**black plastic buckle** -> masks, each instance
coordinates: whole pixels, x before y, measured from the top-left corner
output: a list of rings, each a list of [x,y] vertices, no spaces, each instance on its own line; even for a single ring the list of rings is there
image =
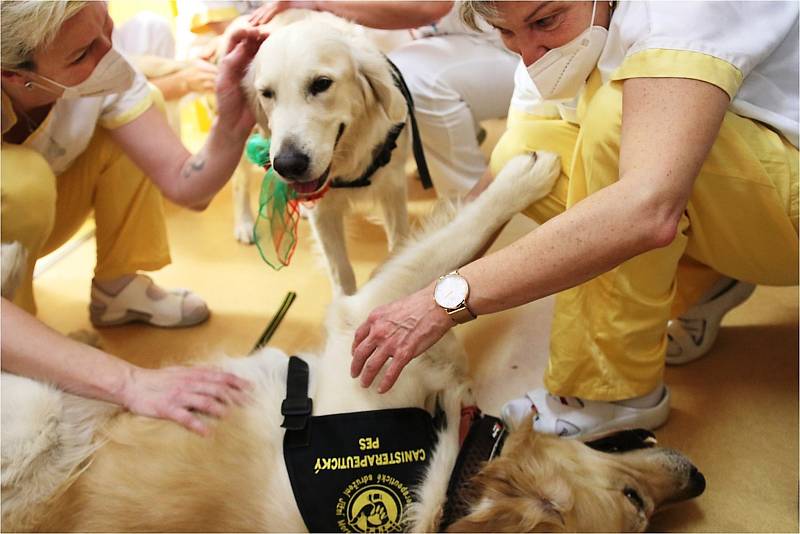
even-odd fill
[[[311,414],[313,405],[312,398],[286,398],[282,401],[281,410],[281,414],[285,416],[307,416]]]
[[[307,427],[308,419],[312,412],[313,403],[311,398],[287,398],[283,400],[281,407],[281,412],[284,417],[281,426],[289,430],[303,430]]]

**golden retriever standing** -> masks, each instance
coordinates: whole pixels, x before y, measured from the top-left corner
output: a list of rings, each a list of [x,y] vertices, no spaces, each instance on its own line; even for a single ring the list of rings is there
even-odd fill
[[[281,13],[265,26],[271,34],[288,25],[315,16],[322,24],[333,25],[339,28],[347,35],[346,39],[354,40],[358,46],[367,46],[368,57],[374,57],[374,49],[386,54],[401,44],[409,42],[412,38],[406,30],[381,30],[348,23],[329,14],[324,14],[304,9],[291,9]],[[262,179],[264,172],[243,157],[231,181],[233,186],[234,236],[240,243],[249,244],[253,243],[253,226],[255,221],[250,204],[250,182]],[[232,33],[238,27],[249,25],[244,17],[234,21],[225,33]],[[290,69],[281,76],[292,76],[294,72]],[[408,154],[402,154],[397,157],[402,161]],[[390,240],[395,237],[390,230]],[[368,146],[370,139],[365,140]],[[254,89],[248,84],[249,90]]]
[[[306,18],[276,29],[263,44],[252,63],[244,87],[251,95],[259,126],[271,136],[270,160],[276,173],[294,189],[300,198],[316,198],[314,206],[307,211],[312,228],[324,253],[335,292],[353,294],[356,288],[355,276],[347,254],[342,216],[355,204],[381,209],[390,252],[400,243],[408,232],[405,163],[409,153],[408,110],[406,100],[397,86],[387,59],[359,28],[327,13],[309,13]]]
[[[6,530],[47,531],[202,531],[305,531],[285,464],[281,404],[286,394],[287,356],[281,350],[266,348],[248,358],[226,359],[220,365],[254,382],[253,402],[212,423],[213,435],[204,439],[170,422],[133,416],[93,401],[72,397],[38,383],[11,375],[2,375],[2,445],[3,523]],[[409,490],[415,502],[393,518],[393,526],[430,532],[440,527],[449,481],[459,448],[458,425],[462,405],[471,401],[463,363],[467,358],[452,332],[407,367],[403,377],[387,394],[378,394],[374,387],[365,389],[349,377],[350,349],[355,329],[373,308],[422,287],[437,275],[462,265],[513,215],[549,191],[561,168],[555,155],[542,153],[514,158],[480,197],[457,213],[440,211],[438,225],[393,257],[354,296],[340,296],[330,306],[326,323],[327,340],[321,354],[302,354],[310,369],[309,396],[313,398],[313,416],[404,407],[423,408],[431,414],[438,403],[446,416],[420,482]],[[561,530],[642,531],[653,511],[663,503],[690,497],[702,492],[702,478],[685,457],[674,451],[650,447],[607,455],[577,442],[535,435],[530,424],[510,435],[501,456],[489,463],[473,481],[477,496],[453,530]],[[387,518],[387,509],[379,509],[375,502],[373,524]],[[380,477],[383,468],[376,466],[367,476]],[[371,443],[378,455],[384,453],[379,443]]]

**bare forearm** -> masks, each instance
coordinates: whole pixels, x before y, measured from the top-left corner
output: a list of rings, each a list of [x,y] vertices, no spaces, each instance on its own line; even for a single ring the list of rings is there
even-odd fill
[[[194,209],[203,209],[230,178],[241,157],[246,139],[253,127],[254,120],[241,85],[246,70],[265,36],[255,28],[241,27],[231,33],[226,53],[219,63],[216,80],[217,117],[205,144],[198,154],[191,155],[167,123],[165,118],[155,107],[151,107],[134,120],[111,131],[112,137],[129,157],[150,177],[167,198],[180,205]]]
[[[37,379],[41,381],[54,384],[60,388],[74,394],[121,404],[124,387],[134,368],[131,364],[92,347],[75,341],[51,329],[6,299],[2,299],[2,369],[8,372]]]
[[[217,118],[203,147],[195,154],[191,154],[168,125],[165,117],[153,106],[133,122],[111,131],[112,136],[129,156],[152,180],[166,198],[179,205],[192,209],[204,209],[213,197],[228,181],[240,159],[250,129],[222,126]]]
[[[177,171],[177,176],[172,177],[169,181],[170,192],[167,196],[172,200],[188,208],[200,210],[204,209],[220,189],[225,185],[232,175],[241,158],[246,135],[224,132],[216,122],[205,144],[197,153],[186,158]]]
[[[434,23],[447,13],[452,6],[452,2],[378,1],[319,1],[312,2],[314,10],[327,11],[362,25],[374,28],[390,30],[414,28]]]
[[[469,305],[478,315],[496,312],[515,307],[577,285],[613,268],[626,260],[661,245],[654,236],[658,224],[641,219],[647,210],[640,201],[626,197],[630,188],[618,183],[597,192],[514,243],[486,257],[476,260],[459,270],[470,283]],[[499,280],[497,273],[502,273],[503,277]]]

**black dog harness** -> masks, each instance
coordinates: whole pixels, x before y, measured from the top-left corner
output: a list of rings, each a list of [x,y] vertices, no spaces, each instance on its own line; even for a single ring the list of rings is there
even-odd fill
[[[421,138],[415,116],[413,98],[400,71],[392,61],[387,58],[386,59],[392,71],[392,75],[396,86],[403,95],[406,102],[412,130],[412,148],[415,160],[423,187],[427,190],[433,186],[423,149]],[[373,152],[373,159],[370,165],[358,179],[351,181],[345,181],[338,178],[331,181],[331,188],[359,188],[371,185],[371,178],[377,170],[389,163],[393,151],[397,145],[397,141],[406,123],[398,123],[391,128],[383,144],[376,146]]]
[[[398,123],[391,128],[383,144],[376,147],[373,152],[373,159],[370,165],[358,179],[353,181],[345,181],[338,178],[331,181],[331,188],[356,188],[365,187],[371,185],[371,178],[373,174],[382,167],[388,164],[391,159],[391,154],[396,147],[399,136],[404,128],[405,123]]]
[[[506,428],[502,420],[492,416],[485,415],[478,411],[463,442],[449,481],[447,492],[447,499],[443,512],[440,529],[444,530],[459,518],[466,516],[479,497],[478,488],[470,482],[485,464],[500,455],[507,436]]]
[[[413,501],[412,489],[421,481],[435,443],[436,422],[427,411],[415,408],[379,410],[320,416],[312,416],[313,401],[307,396],[309,374],[308,363],[293,355],[289,362],[286,397],[281,406],[286,431],[283,444],[284,457],[294,496],[306,526],[312,532],[402,532],[405,528],[406,507]]]

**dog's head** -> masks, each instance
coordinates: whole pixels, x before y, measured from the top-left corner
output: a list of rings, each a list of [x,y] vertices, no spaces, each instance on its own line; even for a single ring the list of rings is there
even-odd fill
[[[704,491],[705,479],[685,456],[675,450],[656,447],[652,434],[646,431],[629,431],[589,445],[580,442],[534,433],[530,421],[519,430],[511,433],[500,457],[486,465],[475,479],[481,495],[469,515],[452,525],[448,530],[454,532],[501,531],[526,532],[644,532],[651,515],[663,505],[696,497]]]
[[[365,38],[350,28],[348,24],[332,16],[315,15],[277,30],[265,41],[253,61],[245,85],[250,94],[259,125],[271,135],[270,159],[274,170],[302,196],[322,190],[335,173],[349,170],[357,145],[366,145],[367,153],[371,153],[371,135],[364,130],[364,123],[392,125],[405,120],[407,111],[403,96],[395,87],[386,58]]]

